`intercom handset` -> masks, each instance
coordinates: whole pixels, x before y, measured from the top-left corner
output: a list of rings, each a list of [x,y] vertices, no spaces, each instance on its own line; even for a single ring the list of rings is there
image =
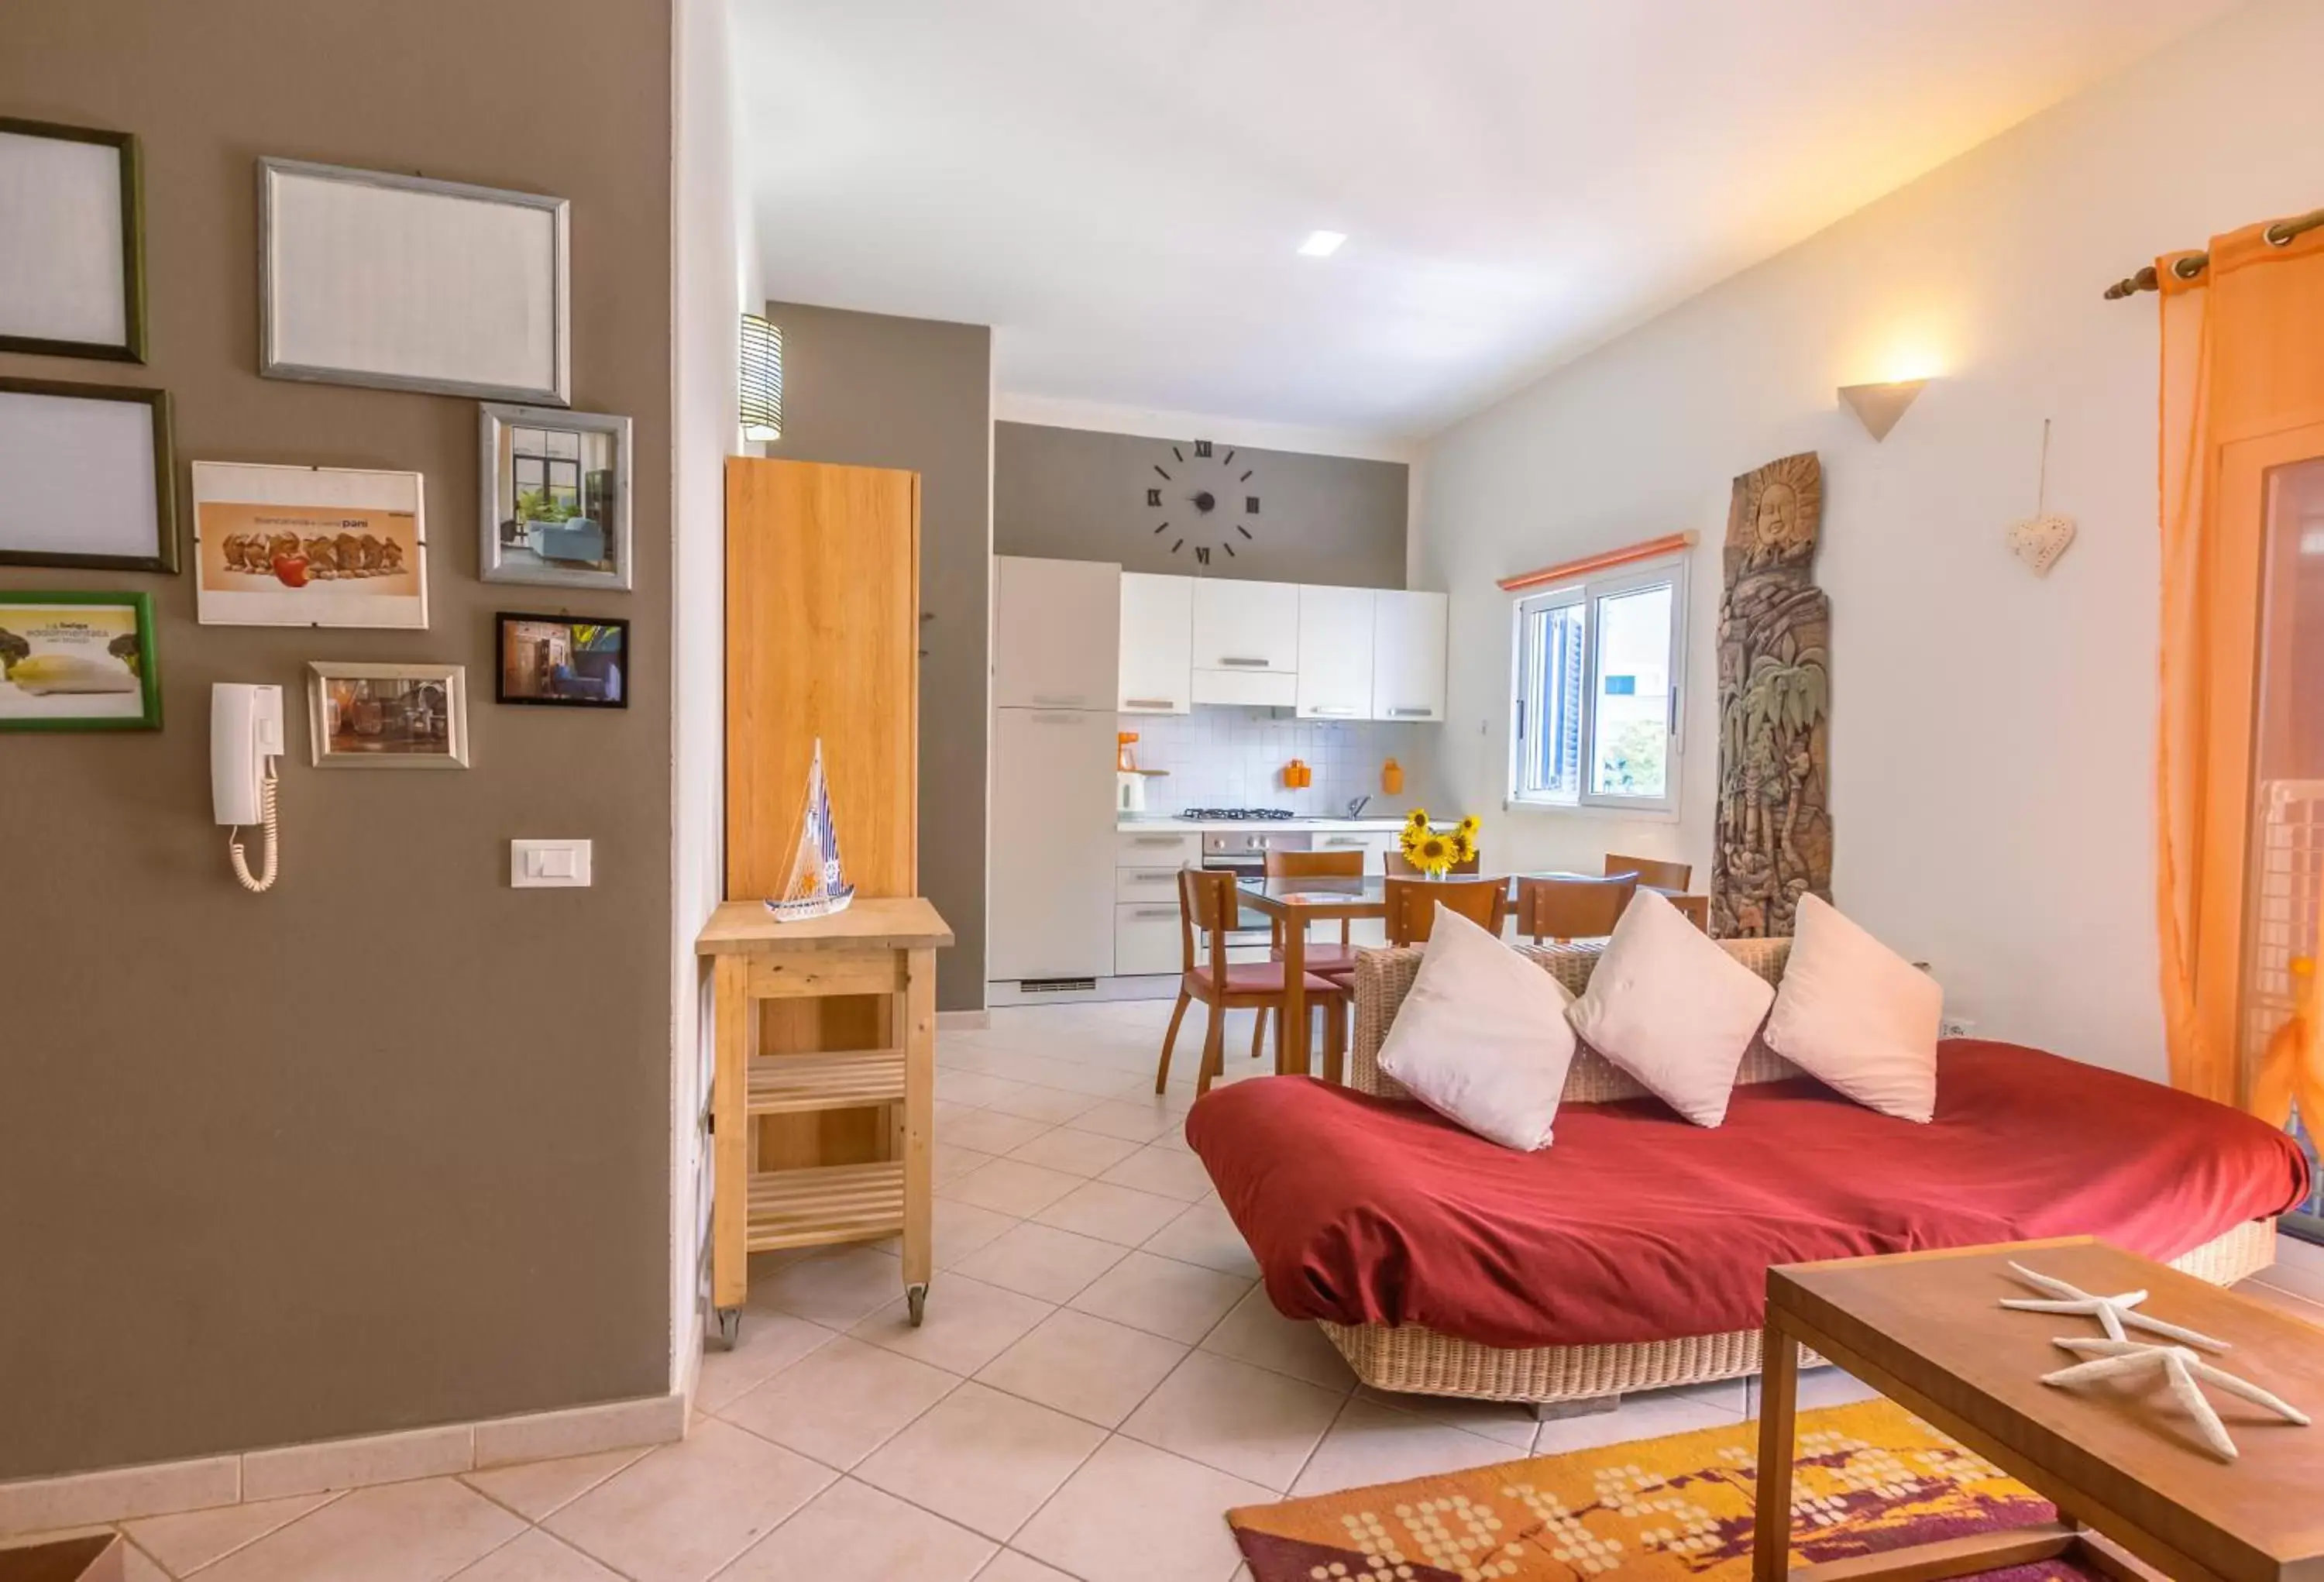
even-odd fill
[[[231,865],[241,885],[255,893],[270,889],[277,877],[276,758],[283,752],[284,733],[281,687],[219,683],[213,686],[211,773],[216,823],[235,828],[227,844]],[[263,852],[260,872],[254,877],[246,861],[240,830],[254,825],[263,828]]]

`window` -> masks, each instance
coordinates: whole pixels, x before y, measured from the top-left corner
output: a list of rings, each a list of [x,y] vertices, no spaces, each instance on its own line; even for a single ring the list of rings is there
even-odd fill
[[[1670,560],[1528,595],[1517,602],[1509,801],[1514,805],[1616,807],[1656,811],[1676,810],[1679,782],[1679,678],[1682,673],[1686,584],[1683,560]]]

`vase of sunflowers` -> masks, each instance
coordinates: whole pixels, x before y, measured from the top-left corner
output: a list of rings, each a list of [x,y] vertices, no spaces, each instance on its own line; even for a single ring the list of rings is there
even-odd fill
[[[1464,817],[1452,831],[1438,831],[1432,827],[1426,810],[1417,807],[1409,813],[1399,836],[1399,847],[1407,862],[1432,880],[1441,879],[1455,866],[1471,861],[1476,856],[1479,820],[1473,816]]]

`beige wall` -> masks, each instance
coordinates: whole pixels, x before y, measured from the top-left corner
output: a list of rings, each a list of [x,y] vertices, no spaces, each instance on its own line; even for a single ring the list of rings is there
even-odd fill
[[[918,856],[920,887],[953,928],[957,943],[938,956],[938,1008],[948,1011],[981,1009],[984,997],[989,596],[991,556],[991,329],[982,327],[770,301],[765,311],[783,330],[784,433],[764,449],[774,458],[909,469],[921,476],[921,662]]]
[[[0,737],[0,1478],[660,1392],[669,1370],[670,723],[669,719],[670,24],[668,5],[640,0],[404,0],[392,6],[290,0],[11,0],[0,8],[0,113],[131,130],[143,138],[152,357],[147,367],[0,355],[5,375],[164,385],[176,397],[180,462],[205,458],[419,469],[427,477],[433,629],[405,634],[197,627],[189,578],[0,569],[0,587],[145,588],[156,597],[167,723],[161,734]],[[625,597],[487,587],[476,580],[476,408],[471,401],[258,379],[253,161],[286,155],[560,194],[572,199],[574,404],[635,419],[636,593]],[[207,790],[208,689],[214,680],[281,683],[294,700],[314,659],[464,661],[471,698],[473,770],[425,775],[311,771],[302,704],[295,702],[281,787],[283,879],[273,894],[246,896],[230,877]],[[492,704],[492,612],[505,607],[631,616],[638,684],[625,713],[501,708]],[[597,884],[588,892],[511,892],[506,842],[518,835],[594,837]]]

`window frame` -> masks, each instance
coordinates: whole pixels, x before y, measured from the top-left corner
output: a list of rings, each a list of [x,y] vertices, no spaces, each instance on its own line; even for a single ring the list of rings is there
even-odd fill
[[[1678,817],[1683,782],[1689,578],[1688,558],[1678,553],[1626,566],[1602,576],[1580,578],[1518,594],[1511,600],[1512,647],[1508,722],[1508,751],[1504,804],[1505,811],[1613,813],[1665,820]],[[1600,667],[1599,608],[1605,599],[1662,585],[1672,588],[1665,791],[1658,798],[1595,792]],[[1539,718],[1538,702],[1526,691],[1536,666],[1527,628],[1535,614],[1561,607],[1581,608],[1582,663],[1575,795],[1572,800],[1525,792],[1526,728]]]

